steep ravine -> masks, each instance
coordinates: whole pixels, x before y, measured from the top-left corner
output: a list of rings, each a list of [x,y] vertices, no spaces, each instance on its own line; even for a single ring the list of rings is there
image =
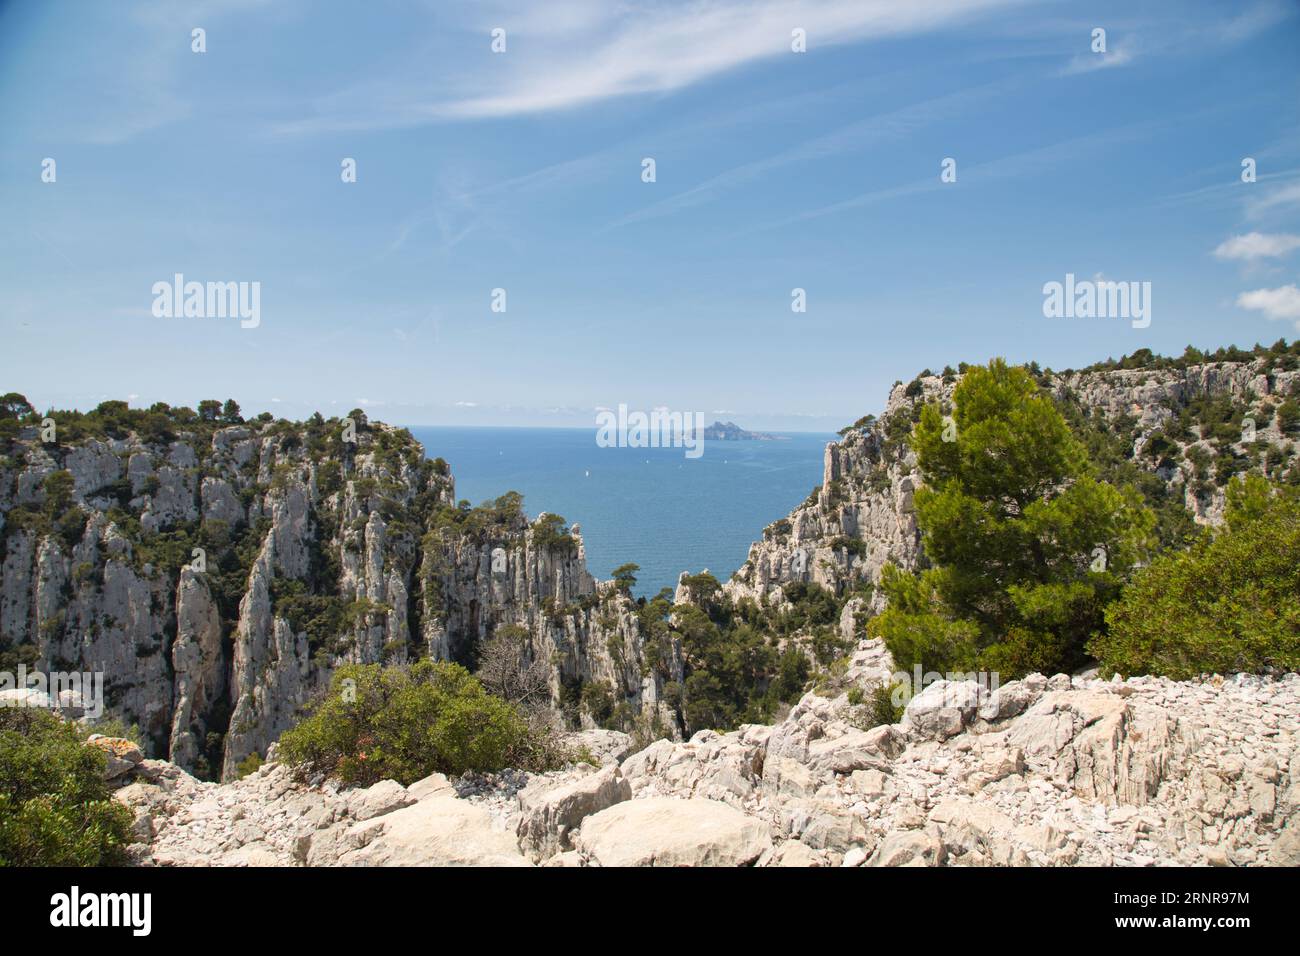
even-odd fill
[[[573,703],[585,686],[600,684],[631,714],[654,719],[672,735],[674,724],[663,691],[683,678],[682,650],[673,635],[650,650],[636,603],[613,582],[598,582],[588,573],[580,531],[545,520],[530,521],[511,495],[484,509],[458,507],[451,472],[402,430],[361,420],[353,437],[341,420],[221,422],[124,412],[57,422],[61,440],[47,443],[33,424],[0,439],[0,669],[102,671],[109,713],[139,727],[147,752],[205,777],[229,779],[247,756],[264,752],[344,662],[398,662],[425,655],[471,663],[480,643],[506,624],[526,628],[532,657],[545,662],[555,704]],[[1264,357],[1171,368],[1107,369],[1040,377],[1074,421],[1123,467],[1149,478],[1143,492],[1186,522],[1213,523],[1221,516],[1226,475],[1259,462],[1278,478],[1294,470],[1294,424],[1282,404],[1294,401],[1300,374]],[[780,605],[783,585],[796,581],[819,583],[841,597],[877,581],[885,562],[913,568],[924,560],[911,500],[920,480],[906,434],[921,403],[950,398],[958,373],[896,385],[879,420],[863,420],[826,448],[823,485],[802,505],[770,526],[725,588],[729,596]],[[590,715],[570,705],[569,715],[590,727]],[[1255,421],[1255,442],[1246,441],[1246,417]],[[843,636],[854,636],[852,615],[845,614]]]

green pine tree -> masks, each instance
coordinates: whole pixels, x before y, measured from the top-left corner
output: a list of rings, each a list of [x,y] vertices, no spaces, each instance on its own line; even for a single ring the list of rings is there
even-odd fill
[[[916,513],[930,567],[915,576],[887,567],[881,583],[890,605],[870,623],[871,634],[883,637],[899,666],[940,672],[982,670],[997,672],[1004,681],[1035,671],[1051,673],[1073,669],[1086,661],[1086,643],[1105,626],[1104,609],[1116,597],[1129,571],[1150,549],[1154,517],[1135,490],[1117,488],[1094,477],[1084,451],[1057,408],[1026,370],[998,360],[969,370],[954,391],[951,418],[934,402],[924,408],[911,438],[925,484],[915,495]]]

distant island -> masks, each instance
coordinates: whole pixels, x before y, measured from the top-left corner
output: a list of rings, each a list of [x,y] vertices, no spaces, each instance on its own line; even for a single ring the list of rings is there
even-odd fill
[[[749,431],[741,428],[733,422],[725,422],[715,421],[712,425],[705,427],[704,434],[704,440],[729,441],[737,441],[754,440],[761,441],[786,440],[785,436],[780,436],[766,433]]]

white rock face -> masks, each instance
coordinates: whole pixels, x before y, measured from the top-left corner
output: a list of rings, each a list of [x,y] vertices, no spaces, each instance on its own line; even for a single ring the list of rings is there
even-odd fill
[[[602,765],[608,763],[619,764],[633,751],[631,737],[626,733],[596,728],[569,734],[568,742],[571,746],[580,750],[584,749]]]
[[[352,791],[349,795],[348,808],[349,815],[358,822],[369,820],[408,806],[416,801],[400,784],[392,780],[383,780],[363,790]]]
[[[11,688],[0,691],[0,706],[7,707],[26,707],[42,709],[50,709],[54,706],[48,693],[32,688]]]
[[[209,728],[205,718],[226,694],[226,679],[220,615],[205,578],[186,567],[181,572],[176,601],[177,634],[172,647],[172,660],[174,675],[174,695],[169,753],[172,761],[184,767],[193,766],[200,753]]]
[[[903,724],[861,729],[862,706],[809,694],[776,726],[748,726],[724,735],[705,731],[686,742],[660,741],[616,765],[583,766],[541,775],[513,771],[448,780],[436,774],[405,789],[390,781],[359,791],[296,783],[279,766],[269,765],[241,781],[223,785],[200,783],[168,764],[146,760],[123,774],[118,797],[136,810],[140,861],[168,865],[244,865],[255,859],[282,865],[379,865],[409,863],[576,866],[607,865],[917,866],[928,865],[1295,865],[1300,856],[1300,788],[1293,779],[1300,740],[1300,674],[1277,679],[1240,676],[1185,683],[1147,677],[1116,681],[1033,675],[984,698],[956,682],[930,691]],[[956,713],[959,730],[936,717]]]
[[[647,798],[618,804],[585,820],[575,839],[579,851],[598,866],[740,866],[752,863],[770,848],[770,837],[761,823],[722,803],[705,799],[685,800],[662,798]]]
[[[635,714],[674,732],[662,687],[683,677],[676,647],[655,667],[646,666],[640,620],[632,598],[587,573],[581,533],[541,545],[525,515],[508,515],[488,534],[460,531],[439,520],[438,510],[455,504],[454,483],[444,469],[431,467],[410,437],[377,422],[360,431],[354,448],[324,441],[333,424],[250,423],[198,433],[179,431],[174,441],[88,439],[70,447],[43,444],[30,428],[0,462],[0,522],[13,507],[37,508],[43,503],[45,478],[66,468],[85,524],[80,537],[7,529],[0,561],[0,633],[36,654],[32,670],[102,671],[108,714],[140,728],[146,753],[167,758],[199,774],[231,779],[247,756],[265,752],[344,663],[402,662],[418,651],[437,659],[469,659],[475,646],[504,625],[522,625],[533,635],[529,653],[544,664],[555,701],[567,684],[600,682]],[[592,728],[592,753],[614,762],[626,754],[626,740]],[[328,600],[334,615],[311,630],[313,617]],[[500,551],[504,566],[493,570],[492,550]],[[213,553],[200,555],[190,547],[201,542]]]
[[[724,586],[731,595],[780,604],[782,585],[795,581],[817,583],[837,593],[866,580],[876,584],[886,563],[913,570],[921,554],[920,537],[914,514],[913,493],[922,484],[915,457],[904,439],[891,439],[887,423],[896,416],[908,422],[917,404],[949,399],[957,382],[931,375],[894,387],[878,420],[850,430],[825,450],[822,485],[808,501],[765,530],[763,540],[753,543],[746,562]],[[1242,405],[1290,394],[1300,380],[1300,370],[1267,370],[1263,359],[1246,362],[1221,362],[1176,369],[1108,370],[1052,376],[1047,386],[1058,397],[1072,396],[1084,408],[1118,423],[1124,415],[1123,428],[1133,436],[1135,453],[1141,451],[1152,434],[1192,400],[1204,396],[1225,396]],[[1136,453],[1134,463],[1158,474],[1171,490],[1181,490],[1186,507],[1200,524],[1215,524],[1223,520],[1224,490],[1211,481],[1208,488],[1197,484],[1194,466],[1183,457],[1167,468],[1154,459]],[[1273,444],[1269,460],[1293,461],[1298,451],[1273,418],[1257,429],[1256,438]],[[883,595],[877,590],[868,607],[871,612],[883,609]],[[1184,442],[1184,447],[1198,444],[1214,455],[1208,442]]]
[[[373,821],[355,825],[343,836],[346,843],[364,842],[363,846],[343,852],[338,859],[339,866],[528,866],[528,861],[519,852],[509,834],[494,829],[487,811],[466,801],[446,796],[433,796]]]
[[[986,696],[983,688],[974,681],[957,682],[946,680],[940,680],[925,688],[908,702],[904,712],[902,726],[905,733],[924,739],[946,739],[960,733],[977,715]]]
[[[556,787],[534,785],[519,792],[520,819],[517,828],[520,847],[535,861],[541,861],[557,853],[572,850],[571,835],[586,818],[615,804],[631,798],[633,791],[616,764],[573,782]]]

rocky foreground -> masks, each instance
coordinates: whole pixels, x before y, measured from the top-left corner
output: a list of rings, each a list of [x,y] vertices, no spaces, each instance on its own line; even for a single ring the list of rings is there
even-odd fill
[[[600,763],[537,776],[515,771],[449,780],[438,773],[407,788],[387,780],[365,789],[340,790],[329,781],[299,782],[274,760],[243,780],[227,784],[203,783],[171,764],[137,758],[115,795],[136,811],[135,857],[143,865],[545,865],[549,866],[698,865],[852,866],[945,865],[1300,865],[1300,789],[1293,777],[1300,731],[1300,674],[1277,679],[1242,675],[1190,683],[1142,677],[1122,681],[1034,675],[987,693],[975,682],[934,683],[910,702],[900,723],[868,728],[865,706],[808,693],[780,724],[697,734],[687,743],[662,740],[630,756],[625,734],[588,730],[580,740]],[[887,676],[890,661],[876,641],[859,643],[845,683],[866,687]]]

